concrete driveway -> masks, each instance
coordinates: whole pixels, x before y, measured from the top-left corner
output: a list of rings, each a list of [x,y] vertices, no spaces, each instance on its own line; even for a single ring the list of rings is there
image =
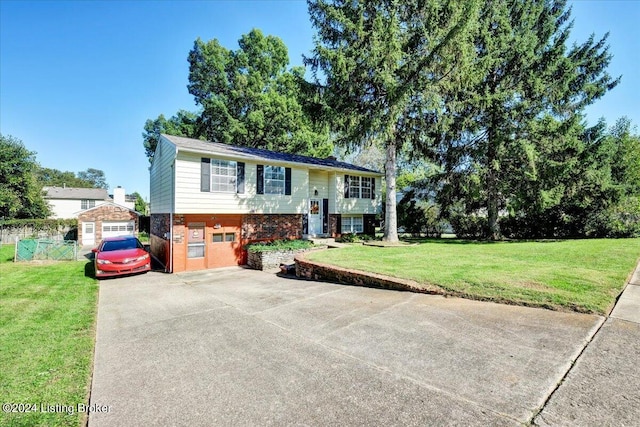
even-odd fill
[[[212,271],[169,275],[153,272],[140,276],[101,281],[100,288],[95,365],[90,404],[102,411],[90,413],[89,426],[171,425],[175,426],[264,425],[522,425],[535,421],[571,423],[571,414],[564,418],[563,406],[576,404],[553,399],[565,392],[557,387],[604,321],[603,317],[401,292],[305,281],[247,269],[233,268]],[[539,412],[553,406],[544,421]],[[607,323],[603,329],[617,327]]]

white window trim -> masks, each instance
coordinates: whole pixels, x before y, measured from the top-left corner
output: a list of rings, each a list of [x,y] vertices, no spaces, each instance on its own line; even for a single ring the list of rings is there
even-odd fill
[[[348,216],[343,215],[341,219],[341,233],[344,234],[350,233],[355,234],[364,232],[364,221],[362,215]],[[359,226],[359,230],[355,227],[356,225],[354,220],[359,220]],[[348,221],[349,227],[345,230],[345,226]]]
[[[360,182],[360,198],[367,199],[371,199],[372,195],[372,180],[376,178],[370,177],[361,177]],[[369,195],[365,197],[364,192],[364,190],[368,190],[369,194]],[[368,184],[369,185],[365,186],[365,179]]]
[[[90,209],[95,207],[95,200],[91,199],[82,199],[81,202],[81,209]]]
[[[221,193],[236,193],[237,189],[237,162],[232,160],[217,159],[213,158],[210,161],[210,192]],[[224,185],[230,186],[232,188],[229,190],[214,189],[214,186],[219,186],[223,184],[219,183],[214,183],[214,177],[225,178],[231,181],[232,179],[232,184],[228,182]],[[214,174],[214,167],[220,168],[224,168],[228,170],[233,169],[233,175]],[[226,163],[226,166],[222,166],[221,163]]]
[[[286,191],[286,168],[283,166],[277,166],[265,165],[263,173],[263,193],[271,195],[285,195]],[[278,169],[277,174],[280,175],[280,170],[282,173],[282,179],[276,178],[267,178],[270,171],[273,176],[273,169]],[[281,191],[276,192],[268,191],[268,181],[271,188],[277,183],[279,190],[281,182]]]
[[[349,198],[361,198],[361,177],[359,176],[349,176]],[[355,192],[357,191],[357,195],[355,195],[356,193]]]

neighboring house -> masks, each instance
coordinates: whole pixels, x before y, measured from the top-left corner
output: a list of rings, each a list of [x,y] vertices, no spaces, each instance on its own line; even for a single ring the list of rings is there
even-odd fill
[[[51,214],[50,218],[61,219],[76,218],[79,212],[92,208],[111,201],[106,189],[88,188],[52,187],[43,187],[45,193],[44,197],[51,210]]]
[[[133,210],[134,204],[126,202],[125,190],[119,186],[114,191],[114,200],[110,198],[106,189],[57,187],[44,187],[45,198],[52,212],[51,218],[78,218],[78,242],[82,245],[94,245],[105,237],[124,235],[136,235],[138,228],[138,218],[140,214]]]
[[[251,242],[265,240],[302,238],[308,236],[336,236],[343,233],[374,233],[375,215],[379,212],[381,203],[381,173],[338,161],[334,158],[321,159],[171,136],[161,135],[150,169],[151,251],[164,264],[167,271],[177,272],[243,264],[247,261],[244,245]]]

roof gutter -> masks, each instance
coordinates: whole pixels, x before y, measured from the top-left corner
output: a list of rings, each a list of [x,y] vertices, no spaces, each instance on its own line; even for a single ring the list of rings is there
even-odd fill
[[[184,152],[202,155],[214,155],[221,158],[228,159],[236,159],[249,160],[257,162],[269,162],[274,164],[293,165],[291,166],[303,167],[311,169],[316,169],[327,170],[346,173],[355,173],[372,176],[384,176],[384,173],[370,170],[366,171],[355,169],[343,168],[332,166],[298,162],[282,160],[276,160],[238,154],[239,155],[231,155],[224,153],[214,153],[210,151],[187,148],[178,148],[178,146],[174,144],[176,147],[176,157],[179,150]]]

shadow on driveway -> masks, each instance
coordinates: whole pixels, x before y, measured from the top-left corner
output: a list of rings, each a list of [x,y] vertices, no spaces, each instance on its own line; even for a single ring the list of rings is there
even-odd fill
[[[110,407],[108,412],[90,414],[90,426],[168,425],[435,425],[517,425],[530,422],[604,319],[600,316],[560,312],[429,295],[298,280],[243,268],[229,268],[195,273],[161,274],[156,272],[101,282],[96,347],[91,403]]]

